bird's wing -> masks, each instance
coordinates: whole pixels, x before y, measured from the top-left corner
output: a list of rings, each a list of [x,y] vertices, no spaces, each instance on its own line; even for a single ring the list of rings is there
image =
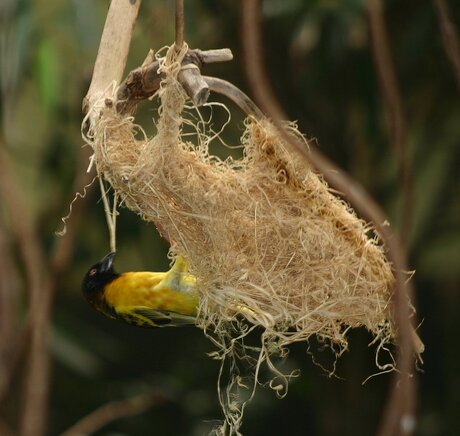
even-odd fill
[[[178,326],[187,325],[194,325],[196,321],[195,317],[174,312],[157,310],[144,306],[125,308],[125,310],[117,310],[118,315],[127,322],[138,326],[153,327]]]
[[[147,308],[136,308],[135,313],[150,320],[158,326],[160,327],[167,326],[172,326],[191,325],[195,324],[196,320],[195,316],[186,315],[174,312],[166,311],[155,310],[145,307]]]

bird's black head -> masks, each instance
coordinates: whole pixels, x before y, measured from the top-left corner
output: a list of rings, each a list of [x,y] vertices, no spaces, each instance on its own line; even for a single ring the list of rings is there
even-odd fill
[[[119,276],[114,270],[113,265],[113,260],[116,254],[115,251],[107,255],[101,260],[89,269],[83,280],[82,287],[83,292],[88,299],[103,291],[105,286]]]

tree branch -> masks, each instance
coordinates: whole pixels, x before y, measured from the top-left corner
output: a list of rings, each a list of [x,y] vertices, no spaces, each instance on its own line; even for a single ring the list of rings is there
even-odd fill
[[[399,169],[399,175],[403,188],[400,234],[402,238],[406,239],[408,235],[411,225],[411,216],[413,208],[413,182],[411,174],[410,161],[408,155],[406,122],[397,78],[393,63],[386,30],[381,0],[368,0],[366,4],[371,34],[372,48],[373,58],[379,81],[380,90],[390,119],[390,127],[389,138],[394,148]]]
[[[94,103],[100,99],[110,94],[111,90],[110,86],[113,82],[120,84],[126,63],[133,31],[141,2],[141,0],[112,0],[109,8],[95,64],[91,83],[87,94],[83,101],[83,109],[84,113],[88,112],[89,108],[93,107]]]
[[[147,394],[142,394],[132,398],[111,402],[102,406],[80,420],[66,431],[61,434],[61,436],[78,436],[92,434],[99,430],[110,423],[116,420],[140,414],[146,411],[153,406],[160,404],[164,401],[164,397],[157,393],[149,393]]]
[[[131,113],[140,101],[150,98],[159,90],[161,81],[163,77],[159,72],[159,61],[148,62],[144,61],[143,65],[131,71],[126,78],[121,84],[117,92],[117,101],[116,105],[118,113]],[[202,51],[198,49],[189,50],[182,63],[182,67],[192,64],[198,69],[190,70],[183,70],[189,72],[193,71],[194,75],[192,78],[186,74],[179,74],[178,79],[186,91],[189,96],[197,106],[201,106],[207,100],[209,93],[206,82],[195,83],[194,78],[204,64],[229,61],[233,59],[232,52],[227,48]],[[148,54],[147,59],[151,58],[151,53]]]
[[[3,146],[0,146],[0,191],[11,216],[15,218],[11,220],[13,232],[18,242],[25,267],[29,297],[27,320],[31,333],[31,339],[27,371],[23,394],[23,408],[21,420],[21,434],[25,436],[39,436],[45,433],[49,379],[48,339],[51,298],[51,289],[44,255],[41,248],[41,243],[35,228],[34,222],[25,204],[24,195],[13,172],[10,159]]]
[[[203,78],[209,86],[210,90],[219,94],[223,95],[232,101],[245,113],[259,119],[265,118],[262,112],[252,100],[236,86],[229,82],[219,78],[208,76],[203,76]]]

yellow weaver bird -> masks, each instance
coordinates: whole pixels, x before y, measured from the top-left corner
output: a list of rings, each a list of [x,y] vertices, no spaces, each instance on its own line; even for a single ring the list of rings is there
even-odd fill
[[[148,327],[178,326],[180,325],[195,324],[199,299],[196,289],[196,278],[187,272],[187,261],[180,256],[168,272],[127,272],[120,274],[113,269],[114,251],[90,268],[83,280],[82,289],[87,301],[97,310],[108,317],[121,320],[137,326]]]

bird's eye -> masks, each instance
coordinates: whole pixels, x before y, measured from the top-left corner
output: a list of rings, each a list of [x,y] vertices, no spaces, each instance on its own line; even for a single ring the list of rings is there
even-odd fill
[[[89,276],[93,276],[97,273],[97,269],[96,268],[92,268],[89,272]]]

